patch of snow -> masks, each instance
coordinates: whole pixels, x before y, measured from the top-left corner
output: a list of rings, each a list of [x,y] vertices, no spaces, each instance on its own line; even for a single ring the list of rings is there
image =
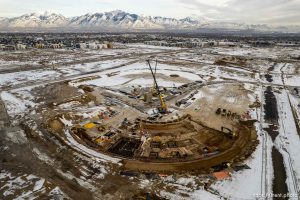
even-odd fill
[[[64,119],[66,118],[63,116],[60,118],[59,118],[61,122],[65,125],[70,127],[74,125],[73,124],[71,120]]]
[[[38,80],[38,81],[45,80],[53,79],[59,77],[61,74],[55,71],[49,70],[31,70],[33,71],[16,72],[10,73],[0,74],[0,85],[2,86],[15,85],[27,82],[35,81]]]
[[[80,105],[82,104],[78,101],[72,101],[70,102],[64,103],[59,105],[58,107],[62,109],[69,109],[75,106]]]
[[[19,129],[18,130],[14,130],[8,131],[6,133],[6,138],[10,141],[17,144],[23,144],[27,143],[27,138],[23,130]]]
[[[195,181],[193,177],[187,178],[182,177],[176,180],[177,185],[178,184],[186,186],[189,185],[195,185]]]
[[[54,198],[52,199],[69,199],[67,195],[57,186],[49,192],[49,196],[52,197]]]
[[[42,189],[43,186],[45,182],[45,179],[43,178],[41,179],[37,181],[36,181],[34,186],[33,191],[37,191],[41,189]]]
[[[5,91],[1,93],[1,97],[4,102],[6,106],[7,111],[9,115],[15,115],[19,114],[23,115],[23,113],[27,111],[29,109],[36,106],[35,105],[33,102],[24,99],[20,99],[15,96],[12,94]]]
[[[40,160],[45,162],[46,164],[51,165],[53,166],[54,164],[54,162],[47,154],[40,152],[40,150],[36,148],[33,148],[32,150],[34,153]]]

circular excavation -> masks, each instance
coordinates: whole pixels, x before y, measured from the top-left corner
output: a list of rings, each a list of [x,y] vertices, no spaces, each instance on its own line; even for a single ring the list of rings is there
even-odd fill
[[[85,101],[77,99],[58,105],[64,111],[49,121],[50,128],[55,132],[58,128],[57,118],[64,124],[65,138],[74,148],[92,156],[96,155],[101,158],[117,161],[123,164],[120,169],[138,171],[177,172],[192,171],[206,173],[215,168],[217,169],[236,164],[248,157],[257,145],[255,128],[253,125],[255,121],[245,109],[245,105],[249,104],[248,100],[241,95],[249,93],[242,84],[230,83],[218,83],[208,84],[201,80],[196,80],[182,83],[178,86],[168,87],[159,86],[159,82],[165,85],[165,79],[159,78],[159,70],[153,68],[150,61],[146,61],[149,68],[148,78],[153,78],[151,84],[122,84],[111,87],[102,87],[95,84],[96,80],[70,82],[67,84],[80,88],[82,93],[82,97]],[[172,71],[170,76],[172,79],[181,77]],[[108,78],[115,80],[120,78],[115,73]],[[128,72],[121,76],[133,77]],[[71,111],[66,109],[68,105],[72,107]],[[233,107],[232,103],[237,103]]]

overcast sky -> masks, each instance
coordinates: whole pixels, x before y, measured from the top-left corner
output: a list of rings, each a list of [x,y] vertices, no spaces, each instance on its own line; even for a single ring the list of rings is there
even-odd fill
[[[263,23],[280,25],[295,24],[300,25],[300,0],[0,0],[0,15],[3,17],[9,17],[18,16],[27,13],[49,11],[62,14],[68,17],[82,15],[82,14],[109,11],[118,9],[124,11],[141,15],[150,15],[180,18],[193,15],[201,16],[213,19],[242,22],[248,23],[263,24]]]

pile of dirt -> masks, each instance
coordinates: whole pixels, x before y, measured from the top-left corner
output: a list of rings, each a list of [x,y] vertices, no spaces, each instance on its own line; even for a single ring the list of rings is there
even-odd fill
[[[56,104],[60,104],[66,102],[66,101],[71,99],[75,96],[77,96],[81,94],[78,89],[79,88],[72,87],[69,85],[65,83],[60,83],[62,82],[58,83],[50,84],[43,86],[39,87],[33,90],[33,95],[37,97],[37,103],[44,102],[45,102],[46,105],[50,105],[54,103]]]
[[[86,85],[81,85],[78,87],[86,92],[92,92],[95,90],[91,87]]]
[[[216,65],[222,65],[223,66],[227,64],[228,63],[223,60],[217,60],[213,63]]]
[[[94,101],[96,101],[96,97],[91,94],[92,93],[88,93],[85,95],[80,96],[78,99],[75,99],[83,104],[86,104],[92,101],[96,102]]]
[[[240,66],[246,66],[246,63],[244,59],[233,57],[226,57],[215,61],[214,64],[216,65],[220,65],[225,66],[231,64],[237,65]]]
[[[261,107],[261,103],[258,101],[254,102],[254,103],[249,105],[249,108],[257,108]]]
[[[56,132],[62,132],[62,131],[64,127],[63,123],[57,119],[53,119],[55,120],[51,120],[49,123],[49,127]]]

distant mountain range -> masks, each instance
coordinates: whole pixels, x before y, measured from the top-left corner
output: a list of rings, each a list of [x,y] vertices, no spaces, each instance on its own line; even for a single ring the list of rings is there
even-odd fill
[[[125,12],[120,10],[116,10],[114,11],[101,13],[87,14],[80,16],[67,18],[62,15],[48,12],[41,14],[36,13],[26,14],[18,17],[8,18],[0,18],[0,31],[4,32],[9,31],[82,31],[80,32],[89,31],[97,31],[101,32],[108,31],[184,31],[196,31],[205,30],[218,31],[222,30],[226,31],[243,31],[266,32],[283,32],[294,33],[300,32],[300,26],[284,26],[278,27],[266,25],[250,25],[242,23],[234,23],[218,21],[199,17],[188,17],[181,19],[170,18],[157,16],[156,17],[148,16],[142,16]]]

